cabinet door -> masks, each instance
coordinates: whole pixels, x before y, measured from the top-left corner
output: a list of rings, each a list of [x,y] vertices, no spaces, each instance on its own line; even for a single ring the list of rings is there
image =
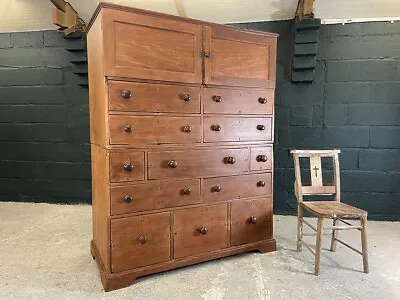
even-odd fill
[[[201,46],[202,30],[201,25],[193,24],[170,19],[136,13],[110,10],[104,11],[103,22],[105,46],[104,47],[105,75],[112,76],[191,83],[201,83]]]
[[[266,36],[261,34],[250,32],[244,32],[233,29],[206,26],[204,29],[204,59],[205,71],[204,84],[216,85],[243,86],[249,87],[273,88],[275,84],[276,56],[276,36]]]

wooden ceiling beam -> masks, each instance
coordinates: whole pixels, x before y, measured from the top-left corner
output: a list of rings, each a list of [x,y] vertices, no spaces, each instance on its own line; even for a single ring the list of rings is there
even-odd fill
[[[84,31],[86,27],[85,22],[80,18],[78,14],[71,5],[63,0],[49,0],[56,6],[52,10],[52,20],[53,24],[59,26],[58,31],[64,34],[64,35],[68,35],[74,32],[79,31]]]
[[[295,17],[301,20],[302,19],[313,19],[314,17],[313,8],[314,0],[299,0],[296,12],[296,16]]]

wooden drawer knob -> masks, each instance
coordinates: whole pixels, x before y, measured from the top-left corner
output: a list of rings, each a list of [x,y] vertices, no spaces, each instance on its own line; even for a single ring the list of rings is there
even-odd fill
[[[131,133],[133,129],[132,125],[127,125],[124,127],[124,131],[127,133]]]
[[[125,163],[123,166],[124,170],[128,172],[131,172],[132,171],[134,167],[133,164],[129,163]]]
[[[256,224],[257,222],[257,218],[254,216],[250,216],[248,219],[248,221],[252,224]]]
[[[189,188],[184,188],[182,191],[184,195],[190,195],[191,193],[191,189]]]
[[[222,127],[221,129],[221,126],[216,124],[217,125],[212,125],[211,128],[212,131],[221,131]]]
[[[191,97],[190,98],[190,94],[184,93],[182,94],[181,95],[182,100],[184,100],[186,102],[190,101]]]
[[[265,130],[265,126],[263,125],[257,125],[257,130],[261,130],[259,131]]]
[[[222,97],[217,95],[215,95],[212,97],[213,101],[214,101],[218,103],[222,102]]]
[[[261,104],[266,104],[267,103],[267,99],[264,97],[260,97],[259,99],[258,97],[258,102]]]
[[[121,94],[122,98],[126,99],[130,99],[132,95],[131,91],[129,90],[123,90]]]
[[[208,231],[207,227],[203,226],[200,227],[196,229],[202,234],[206,234]]]
[[[260,162],[267,162],[268,159],[266,155],[258,155],[257,157],[257,161]]]
[[[258,181],[257,184],[258,187],[265,187],[265,183],[266,185],[265,181]]]
[[[125,195],[124,197],[124,201],[127,203],[130,203],[133,199],[133,197],[129,195]]]
[[[193,129],[189,126],[184,126],[183,128],[183,132],[190,133],[192,130]]]
[[[172,168],[176,168],[178,165],[177,161],[173,160],[169,160],[168,163],[168,167]]]
[[[220,192],[221,191],[221,187],[218,185],[214,186],[211,188],[212,193],[213,192]]]
[[[236,160],[235,159],[234,157],[225,157],[224,161],[225,161],[226,164],[234,164]]]
[[[142,235],[142,237],[141,235],[138,239],[141,244],[145,244],[148,240],[148,238],[147,237]]]

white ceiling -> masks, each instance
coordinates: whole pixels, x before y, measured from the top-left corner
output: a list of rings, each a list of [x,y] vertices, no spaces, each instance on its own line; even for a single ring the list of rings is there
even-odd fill
[[[175,2],[182,2],[187,17],[214,22],[222,23],[250,22],[292,19],[297,6],[297,0],[104,0],[104,1],[177,15],[178,11]],[[336,23],[383,20],[400,20],[400,0],[315,0],[314,9],[315,16],[322,19],[324,23]],[[50,29],[56,28],[51,22],[51,10],[53,6],[50,0],[0,0],[0,32],[27,31]],[[100,0],[68,0],[87,23]]]

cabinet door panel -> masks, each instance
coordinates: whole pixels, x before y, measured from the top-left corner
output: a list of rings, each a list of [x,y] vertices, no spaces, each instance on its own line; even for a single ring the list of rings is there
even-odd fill
[[[174,81],[190,83],[201,83],[201,34],[202,30],[201,25],[187,23],[169,19],[162,19],[158,17],[134,13],[129,13],[121,11],[105,11],[104,15],[105,53],[105,75],[111,76],[128,77],[157,80]]]
[[[205,53],[210,53],[205,58],[205,84],[256,87],[266,88],[269,87],[274,87],[275,77],[276,41],[276,37],[270,37],[255,33],[245,33],[232,29],[212,27],[205,27],[204,42]]]

